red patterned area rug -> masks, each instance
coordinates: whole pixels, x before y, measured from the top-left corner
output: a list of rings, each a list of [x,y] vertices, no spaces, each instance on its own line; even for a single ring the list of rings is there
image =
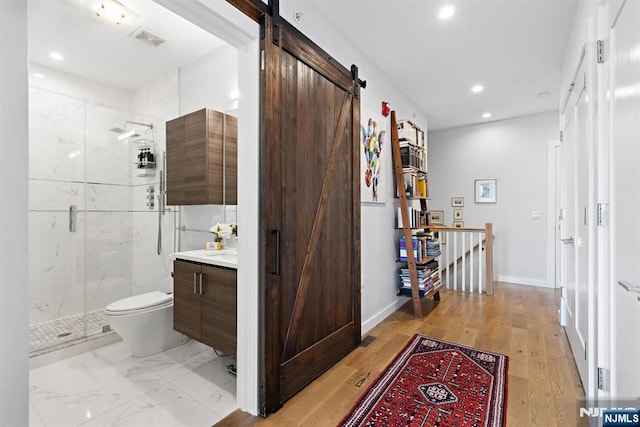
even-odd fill
[[[342,421],[339,426],[367,426],[482,427],[505,426],[508,356],[451,343],[416,334],[374,382]]]

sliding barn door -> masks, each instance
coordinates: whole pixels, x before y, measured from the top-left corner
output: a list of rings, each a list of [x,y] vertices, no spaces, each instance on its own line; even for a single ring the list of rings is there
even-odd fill
[[[356,347],[360,340],[360,244],[359,133],[359,91],[356,67],[351,72],[336,63],[311,42],[283,21],[274,29],[272,18],[265,15],[262,20],[261,71],[261,145],[264,221],[262,225],[264,248],[263,305],[264,337],[264,382],[263,411],[270,412],[277,410],[281,404]]]

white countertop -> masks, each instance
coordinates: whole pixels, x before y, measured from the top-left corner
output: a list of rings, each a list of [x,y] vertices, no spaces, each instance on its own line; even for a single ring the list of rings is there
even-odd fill
[[[179,259],[197,262],[199,263],[231,268],[236,269],[238,260],[237,250],[226,249],[218,250],[206,250],[202,249],[200,250],[196,250],[173,253],[172,256],[174,260]]]

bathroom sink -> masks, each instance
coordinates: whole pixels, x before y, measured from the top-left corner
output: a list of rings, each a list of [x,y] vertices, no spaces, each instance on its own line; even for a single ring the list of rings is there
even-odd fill
[[[237,268],[238,258],[237,250],[229,249],[225,249],[221,250],[197,250],[181,252],[173,254],[174,259],[180,259],[225,267],[233,268]]]
[[[208,251],[204,251],[203,256],[213,257],[228,256],[236,257],[237,259],[237,251],[233,250],[226,250],[222,249],[224,250]]]
[[[237,262],[238,258],[237,256],[237,252],[233,251],[234,252],[223,252],[223,250],[218,251],[205,251],[208,253],[204,253],[203,256],[213,259],[217,261],[222,261],[228,263],[234,263],[237,267]]]

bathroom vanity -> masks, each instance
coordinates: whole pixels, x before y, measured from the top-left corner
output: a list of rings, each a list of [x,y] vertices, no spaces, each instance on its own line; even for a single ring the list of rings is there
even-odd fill
[[[236,356],[237,298],[237,252],[229,250],[211,251],[203,250],[174,253],[174,329],[194,339],[212,347],[228,355]]]

